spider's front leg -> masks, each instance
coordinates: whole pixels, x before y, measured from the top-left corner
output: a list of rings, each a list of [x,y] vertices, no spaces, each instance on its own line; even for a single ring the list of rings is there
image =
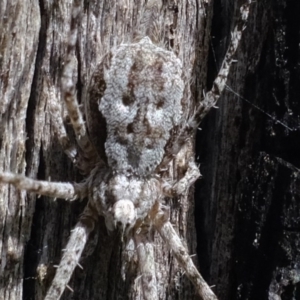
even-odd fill
[[[66,287],[68,287],[68,283],[72,275],[74,270],[79,263],[80,258],[85,246],[88,239],[89,234],[95,228],[95,223],[98,218],[96,213],[95,215],[95,210],[90,209],[89,205],[88,205],[79,220],[75,227],[72,231],[68,242],[66,247],[63,251],[64,253],[59,265],[56,271],[55,276],[47,293],[45,300],[56,300],[60,298]]]
[[[87,187],[85,183],[79,184],[74,184],[63,182],[53,182],[37,180],[26,177],[22,175],[19,175],[8,172],[0,172],[0,183],[6,183],[13,184],[17,189],[35,193],[39,195],[49,196],[55,198],[62,198],[68,200],[72,200],[79,199],[83,198],[87,196]]]
[[[198,293],[202,298],[204,300],[217,300],[216,296],[200,274],[197,269],[189,255],[187,250],[182,243],[180,238],[176,232],[172,225],[169,221],[169,209],[163,205],[159,205],[159,206],[154,219],[154,225],[156,229],[160,234],[178,261],[181,266],[185,271],[187,276],[193,283]]]

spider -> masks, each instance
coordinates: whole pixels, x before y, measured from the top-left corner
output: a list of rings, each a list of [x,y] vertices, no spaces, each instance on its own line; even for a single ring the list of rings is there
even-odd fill
[[[79,15],[80,8],[76,0],[73,9],[67,57],[62,76],[62,88],[63,96],[75,134],[78,147],[72,146],[67,136],[55,106],[52,112],[56,120],[56,129],[58,137],[67,155],[86,176],[85,180],[77,184],[41,181],[10,173],[0,173],[0,182],[14,184],[17,188],[42,195],[69,200],[88,198],[88,203],[71,234],[62,258],[45,299],[59,299],[64,291],[77,264],[90,234],[98,221],[99,216],[104,216],[108,231],[118,230],[124,243],[133,240],[137,254],[139,271],[142,275],[141,282],[144,299],[157,299],[157,290],[154,253],[150,232],[155,229],[169,247],[188,277],[193,283],[198,294],[205,300],[216,300],[216,296],[199,273],[178,235],[169,220],[169,209],[164,203],[163,198],[184,195],[200,174],[192,156],[186,153],[192,153],[192,137],[200,122],[209,110],[214,107],[225,85],[232,59],[238,46],[249,11],[250,0],[241,9],[241,19],[232,33],[232,40],[219,73],[211,90],[195,108],[184,99],[185,84],[182,78],[182,63],[173,53],[155,45],[147,35],[135,43],[121,44],[104,57],[92,76],[85,101],[85,122],[75,96],[76,88],[72,78],[73,71],[72,54],[75,50],[77,35],[76,21]],[[177,182],[168,176],[169,166],[173,160],[184,162],[185,173]]]

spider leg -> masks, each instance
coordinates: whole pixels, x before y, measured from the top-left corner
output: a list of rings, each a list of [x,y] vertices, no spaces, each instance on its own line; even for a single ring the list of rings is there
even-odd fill
[[[195,162],[194,157],[194,145],[190,139],[188,139],[175,158],[175,167],[176,177],[181,179],[173,186],[173,195],[182,195],[185,193],[187,193],[190,187],[201,175],[198,167]]]
[[[84,212],[79,221],[71,232],[70,237],[65,249],[64,248],[64,253],[59,265],[57,268],[55,276],[47,293],[45,300],[58,300],[61,296],[67,286],[70,279],[72,275],[74,270],[79,263],[80,257],[88,239],[89,234],[94,228],[97,217],[92,212],[87,205],[87,207]]]
[[[181,266],[185,271],[187,276],[193,283],[198,293],[202,298],[204,300],[217,300],[216,296],[200,274],[197,269],[189,255],[180,238],[169,221],[169,212],[167,207],[160,205],[157,213],[154,219],[154,225],[158,232],[159,232],[163,239],[169,247]]]
[[[219,72],[213,84],[212,88],[205,96],[203,100],[199,104],[197,108],[195,114],[195,118],[198,125],[204,117],[210,110],[211,108],[215,106],[221,94],[226,86],[227,79],[230,69],[232,62],[234,62],[233,58],[240,43],[241,38],[243,30],[246,28],[246,24],[248,19],[249,11],[252,0],[246,0],[244,5],[241,6],[240,11],[240,17],[231,35],[231,41],[224,59]]]
[[[76,46],[77,36],[77,19],[79,16],[81,8],[80,5],[80,1],[74,1],[70,28],[70,32],[68,46],[66,56],[67,58],[63,70],[62,75],[62,79],[61,83],[63,96],[67,109],[76,137],[77,142],[79,146],[83,152],[85,157],[91,159],[97,160],[97,154],[92,144],[89,139],[86,126],[76,98],[76,84],[73,79],[74,65],[74,55]]]
[[[173,186],[166,184],[163,188],[163,192],[165,196],[171,197],[183,195],[188,192],[190,187],[201,175],[198,167],[195,162],[194,157],[193,143],[189,138],[182,147],[176,156],[174,160],[173,177],[180,178]]]
[[[59,142],[67,156],[68,156],[73,163],[75,163],[75,160],[78,152],[75,146],[70,141],[67,134],[63,121],[62,115],[61,106],[55,93],[53,84],[51,84],[48,80],[49,95],[50,101],[48,101],[50,108],[52,124],[53,124],[55,132],[59,141]]]
[[[22,175],[18,175],[8,172],[0,172],[0,183],[9,183],[14,185],[18,189],[36,193],[36,194],[43,195],[55,198],[62,198],[72,200],[86,197],[87,193],[87,188],[85,184],[75,184],[59,182],[51,182],[31,179]]]
[[[181,195],[188,191],[189,188],[201,175],[198,167],[193,160],[188,163],[188,168],[184,177],[179,180],[173,187],[172,189],[176,196],[177,195]]]
[[[149,227],[144,226],[144,227],[138,229],[134,236],[134,239],[138,257],[138,263],[139,271],[141,275],[142,287],[143,295],[145,300],[158,300],[155,266],[154,251],[153,242],[150,236]]]

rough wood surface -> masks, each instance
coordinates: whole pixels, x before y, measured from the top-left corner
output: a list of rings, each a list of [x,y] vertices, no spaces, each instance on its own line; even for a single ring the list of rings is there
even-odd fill
[[[238,94],[231,91],[224,93],[218,103],[219,109],[212,112],[203,123],[197,144],[197,150],[203,178],[196,186],[196,219],[197,225],[199,262],[203,276],[216,286],[216,293],[220,299],[263,299],[261,300],[299,299],[299,282],[295,274],[299,274],[299,192],[299,120],[300,104],[299,99],[300,85],[299,17],[300,6],[298,1],[268,0],[253,3],[246,30],[236,57],[237,61],[231,70],[228,86]],[[216,75],[215,60],[220,64],[228,42],[233,1],[217,1],[215,5],[212,23],[212,40],[214,51],[209,64],[208,86]]]
[[[299,170],[299,73],[299,21],[300,9],[298,1],[268,0],[252,3],[247,29],[237,56],[237,62],[231,71],[228,85],[236,92],[290,127],[298,130],[291,132],[231,92],[227,92],[219,101],[219,109],[209,114],[203,124],[197,144],[197,153],[204,177],[197,185],[195,201],[195,214],[198,240],[195,239],[194,204],[186,199],[171,199],[171,220],[192,254],[196,254],[196,242],[198,242],[198,259],[202,275],[212,285],[219,299],[290,299],[299,296]],[[0,6],[0,168],[34,178],[59,181],[80,181],[81,175],[74,169],[58,142],[51,123],[49,82],[53,83],[55,96],[60,100],[60,82],[71,9],[70,1],[20,1],[3,1]],[[0,184],[0,255],[0,300],[41,299],[49,285],[69,234],[83,208],[85,203],[70,203],[32,195]],[[172,48],[183,61],[195,101],[199,101],[218,71],[215,64],[221,63],[228,44],[237,9],[242,1],[199,1],[195,0],[175,1],[163,1],[164,7],[161,13],[161,23],[165,28],[164,42],[168,50]],[[134,267],[122,265],[121,244],[118,235],[108,235],[102,222],[84,251],[81,263],[83,270],[78,267],[69,284],[75,292],[66,291],[62,299],[141,299]],[[136,37],[140,33],[133,30],[146,1],[124,1],[92,1],[84,3],[77,50],[78,70],[74,77],[78,77],[78,95],[81,100],[96,62],[113,46]],[[157,279],[160,299],[196,299],[194,289],[157,235],[155,245]],[[208,57],[209,44],[215,52]],[[128,275],[122,279],[122,270]]]
[[[60,85],[70,23],[71,1],[40,1],[38,5],[34,3],[28,11],[19,11],[23,3],[5,4],[3,15],[10,23],[1,30],[1,51],[5,52],[5,58],[13,63],[8,69],[6,78],[2,77],[1,93],[3,100],[1,104],[2,154],[3,170],[26,175],[33,178],[58,181],[78,181],[82,178],[78,171],[74,170],[59,144],[52,121],[51,101],[62,101]],[[2,198],[4,202],[1,208],[3,235],[1,253],[1,266],[4,271],[1,280],[0,298],[9,299],[42,299],[55,271],[55,266],[59,261],[70,232],[83,208],[85,203],[67,203],[59,199],[55,202],[50,198],[42,197],[38,200],[32,195],[17,191],[13,187],[1,184]],[[156,34],[137,26],[145,6],[145,1],[92,1],[83,3],[76,54],[78,68],[73,80],[77,80],[79,102],[83,98],[94,67],[113,46],[134,40],[145,34]],[[83,269],[77,269],[69,284],[75,292],[65,291],[63,299],[79,298],[84,299],[126,299],[141,298],[140,279],[136,279],[136,267],[122,265],[124,260],[121,256],[122,245],[118,236],[113,234],[109,237],[103,221],[85,249],[81,263]],[[193,92],[204,89],[208,48],[211,4],[192,0],[179,3],[175,1],[163,2],[158,14],[162,35],[156,39],[180,57],[184,65],[184,77],[187,81],[187,87],[196,72],[200,77],[193,81]],[[165,297],[192,299],[196,293],[163,243],[156,234],[154,251],[156,256],[158,289],[160,299]],[[186,199],[171,199],[171,220],[185,243],[188,239],[190,253],[195,254],[196,243],[193,216],[193,204]],[[16,48],[12,45],[7,44],[6,39],[14,39],[14,33],[18,38],[22,47]],[[24,74],[20,65],[23,61],[16,54],[24,57],[24,65],[32,71]],[[21,111],[20,115],[10,111],[14,106]],[[1,64],[1,75],[6,73],[5,65]],[[188,87],[184,93],[192,99]],[[16,21],[19,16],[25,19],[22,23]],[[16,145],[21,138],[23,149]],[[24,105],[19,105],[21,95]],[[30,29],[31,24],[33,32],[23,32]],[[13,33],[10,27],[16,26]],[[7,84],[12,92],[9,95]],[[8,126],[7,122],[15,122]],[[12,271],[17,272],[15,278]],[[155,4],[161,1],[151,1]]]
[[[35,69],[35,64],[39,41],[39,32],[41,21],[38,3],[34,1],[1,2],[0,15],[0,88],[1,99],[0,104],[0,167],[15,173],[24,173],[26,166],[26,141],[28,133],[26,126],[26,118],[28,118],[29,100],[32,90],[32,86]],[[24,248],[29,238],[31,225],[35,202],[32,197],[28,196],[22,191],[18,191],[6,185],[0,184],[0,232],[1,236],[0,243],[0,299],[22,299],[23,292]],[[31,151],[35,152],[36,148],[32,146]]]

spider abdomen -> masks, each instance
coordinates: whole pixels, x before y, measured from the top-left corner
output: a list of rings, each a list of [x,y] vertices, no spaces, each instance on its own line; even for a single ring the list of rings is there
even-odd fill
[[[183,117],[182,101],[184,88],[182,77],[182,65],[180,60],[171,52],[154,45],[149,38],[145,37],[139,43],[129,44],[122,44],[110,53],[99,66],[96,72],[95,79],[91,81],[94,86],[96,77],[103,76],[103,93],[98,95],[99,111],[105,123],[106,135],[104,150],[108,165],[111,169],[122,172],[129,172],[143,177],[153,173],[162,160],[165,154],[165,147],[171,137],[173,128],[179,125]]]

